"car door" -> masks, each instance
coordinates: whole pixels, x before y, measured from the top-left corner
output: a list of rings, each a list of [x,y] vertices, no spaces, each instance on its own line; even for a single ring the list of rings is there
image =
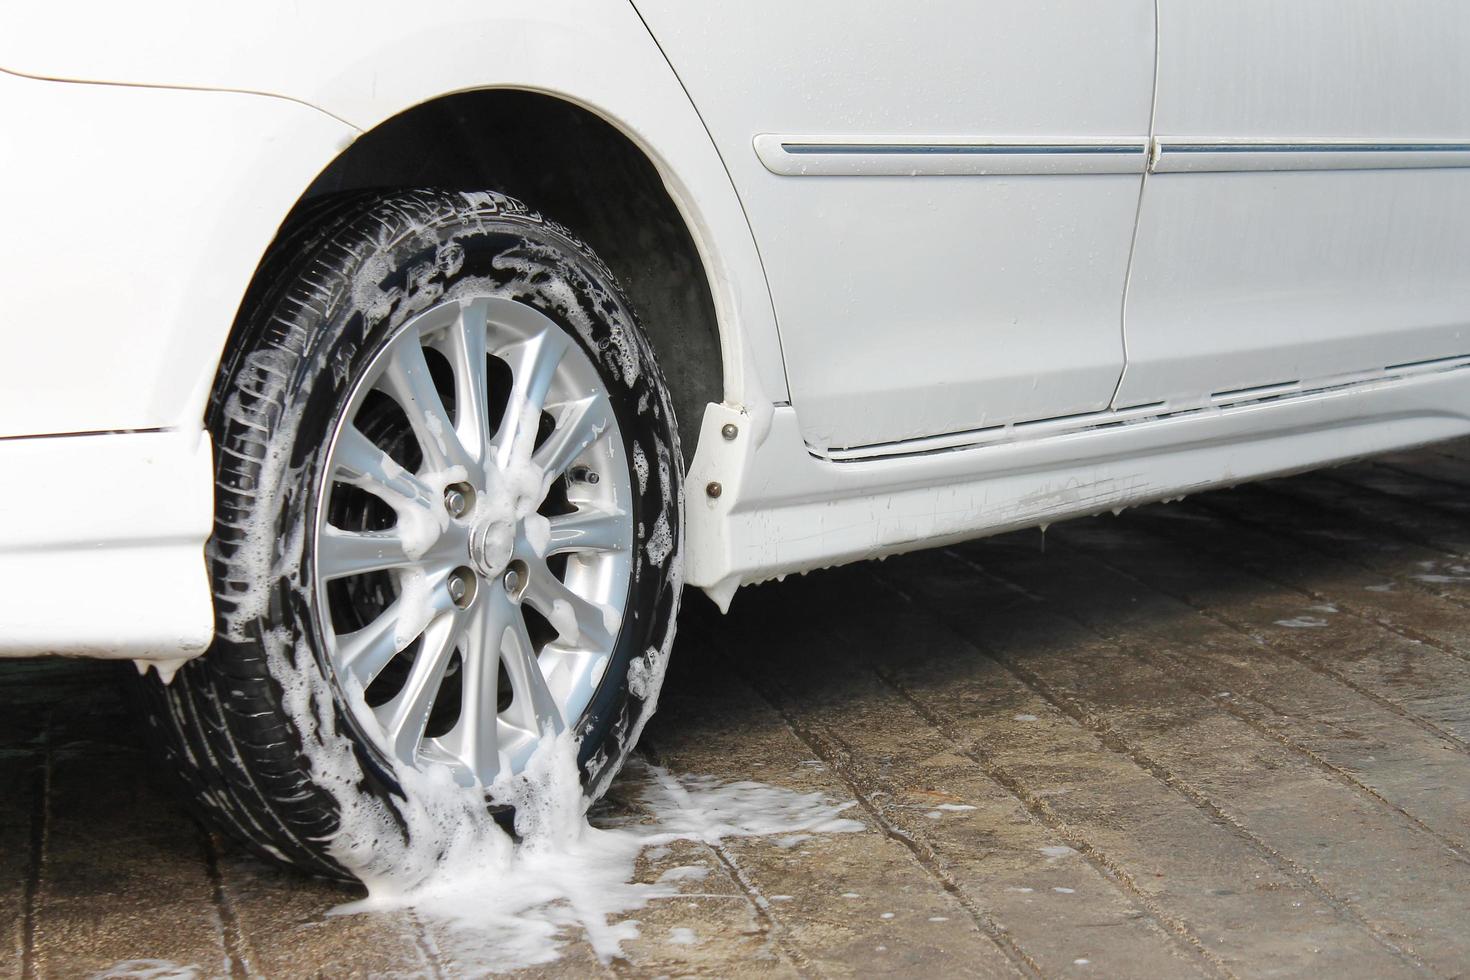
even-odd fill
[[[1114,405],[1120,409],[1158,403],[1174,409],[1315,388],[1470,351],[1470,124],[1470,5],[1460,0],[1161,0],[1155,160],[1144,190],[1125,313],[1128,365]]]
[[[806,440],[817,448],[859,447],[1107,408],[1122,370],[1121,301],[1145,155],[1153,92],[1153,0],[1018,0],[982,3],[935,0],[855,6],[836,0],[752,0],[739,4],[690,4],[672,0],[633,0],[711,132],[740,196],[764,262],[780,328],[789,388]]]

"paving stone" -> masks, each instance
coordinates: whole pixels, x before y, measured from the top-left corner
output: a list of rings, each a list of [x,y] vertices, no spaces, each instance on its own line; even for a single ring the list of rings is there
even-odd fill
[[[1019,955],[1046,975],[1070,975],[1085,968],[1152,975],[1187,975],[1213,972],[1191,936],[1180,941],[1142,905],[1137,890],[1121,887],[1110,868],[1083,859],[1068,847],[1058,827],[1041,819],[979,763],[958,751],[966,747],[935,726],[915,705],[870,667],[911,663],[917,653],[907,643],[915,634],[894,622],[902,616],[884,607],[902,604],[897,596],[873,594],[845,572],[840,582],[828,579],[773,589],[759,627],[805,653],[799,658],[757,649],[758,637],[749,629],[737,638],[748,676],[792,717],[894,834],[914,843],[930,867],[1012,942]],[[810,622],[809,609],[824,608],[831,620],[848,620],[860,608],[873,620],[857,628]],[[932,623],[924,623],[925,652],[945,639]],[[882,725],[853,724],[854,717],[882,719]]]
[[[724,856],[768,919],[775,946],[799,968],[823,975],[904,975],[922,967],[947,976],[1015,976],[1019,970],[1007,953],[1005,937],[991,937],[942,881],[935,879],[904,842],[891,836],[873,813],[857,805],[844,814],[866,824],[866,832],[816,835],[794,847],[775,847],[769,840],[729,838],[720,846]],[[700,668],[698,686],[662,699],[660,726],[651,734],[659,762],[678,772],[732,774],[803,792],[820,792],[838,800],[851,799],[851,787],[798,735],[770,704],[720,665],[729,648],[713,642],[698,654],[712,659]]]
[[[1091,719],[1141,762],[1244,834],[1262,852],[1307,882],[1340,909],[1351,911],[1373,935],[1443,970],[1462,961],[1460,924],[1470,920],[1470,900],[1457,890],[1470,866],[1419,825],[1231,713],[1208,694],[1109,641],[1090,638],[1086,629],[1051,610],[1045,602],[1016,603],[1004,614],[990,611],[1008,592],[1003,584],[976,583],[984,611],[971,627],[996,648],[1006,644],[1008,660],[1054,700]],[[1014,560],[1014,545],[1001,541],[966,549],[1001,567]],[[1443,895],[1431,906],[1416,902],[1426,889]]]
[[[92,976],[132,961],[153,960],[197,969],[202,976],[228,976],[235,967],[225,946],[211,873],[205,858],[204,835],[167,788],[153,778],[148,759],[131,737],[118,738],[118,729],[129,732],[122,714],[87,709],[112,703],[105,685],[69,703],[76,713],[53,708],[49,734],[44,835],[33,923],[35,971],[38,977]]]
[[[1425,645],[1358,617],[1339,605],[1285,589],[1214,562],[1202,576],[1196,548],[1168,548],[1126,528],[1089,525],[1057,537],[1086,544],[1087,551],[1061,556],[1061,570],[1045,582],[1021,575],[1085,623],[1124,643],[1143,659],[1176,673],[1180,680],[1367,791],[1408,812],[1466,858],[1470,856],[1470,747],[1433,721],[1407,712],[1391,698],[1344,697],[1343,686],[1354,685],[1351,695],[1400,686],[1425,653]],[[1338,594],[1338,587],[1320,576],[1313,588],[1326,600]]]
[[[932,601],[959,634],[891,667],[896,682],[975,754],[982,757],[1065,831],[1060,843],[1099,860],[1226,969],[1241,974],[1372,969],[1375,975],[1403,975],[1413,968],[1227,822],[1178,790],[1086,715],[1076,717],[1006,665],[1011,662],[1037,663],[1055,657],[1050,637],[1042,630],[1020,635],[1003,624],[1007,609],[1035,606],[1035,599],[1019,593],[980,592],[972,579],[959,578],[954,567],[937,562],[931,575],[914,572],[910,561],[883,571]],[[888,630],[937,632],[919,613],[899,613]],[[1072,637],[1067,642],[1084,660],[1097,653],[1099,667],[1106,669],[1106,650]],[[953,591],[944,591],[946,581],[959,583]],[[974,597],[965,603],[962,588]]]

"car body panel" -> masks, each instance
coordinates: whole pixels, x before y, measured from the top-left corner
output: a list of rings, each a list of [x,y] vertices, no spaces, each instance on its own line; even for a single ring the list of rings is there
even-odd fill
[[[999,140],[1065,147],[1096,141],[1145,142],[1153,96],[1153,0],[1098,5],[1088,0],[963,5],[940,0],[856,11],[838,0],[788,4],[767,0],[735,5],[691,5],[668,0],[634,0],[704,118],[742,197],[762,253],[781,329],[792,399],[807,442],[822,448],[883,443],[1006,422],[1095,410],[1108,405],[1123,365],[1120,310],[1143,161],[1130,174],[1105,165],[1093,174],[1054,173],[1045,160],[1005,175],[956,177],[934,150]],[[805,134],[899,167],[817,171],[798,165],[773,173],[753,143],[772,134]]]
[[[1145,185],[1125,313],[1128,362],[1115,407],[1161,402],[1174,409],[1207,403],[1213,394],[1470,353],[1470,138],[1470,5],[1453,0],[1382,3],[1375,0],[1159,0],[1160,55],[1155,135],[1161,149]]]
[[[199,426],[224,342],[254,271],[284,217],[319,170],[358,134],[326,113],[295,102],[246,94],[53,83],[0,73],[0,99],[8,136],[0,155],[0,207],[6,215],[7,232],[0,236],[0,284],[8,325],[0,334],[0,364],[25,366],[0,384],[0,437]]]
[[[1130,362],[1115,403],[1118,409],[1153,403],[1175,411],[1209,403],[1219,393],[1311,381],[1344,373],[1470,354],[1470,168],[1150,174],[1144,197],[1126,311]]]
[[[213,526],[213,461],[209,437],[198,431],[114,433],[0,441],[0,563],[0,654],[7,656],[71,655],[135,660],[158,665],[165,673],[205,648],[213,635],[214,617],[202,546]]]

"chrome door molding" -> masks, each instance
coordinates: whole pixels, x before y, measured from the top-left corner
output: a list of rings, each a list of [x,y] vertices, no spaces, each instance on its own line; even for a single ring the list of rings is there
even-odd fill
[[[760,134],[753,138],[755,153],[767,171],[782,176],[969,176],[1254,172],[1398,169],[1470,168],[1470,142],[1383,140],[1345,141],[1302,140],[1260,141],[1130,137],[1039,141],[943,136],[908,138]]]
[[[1249,172],[1394,169],[1434,169],[1470,167],[1470,142],[1392,140],[1388,141],[1207,141],[1162,137],[1154,139],[1149,169],[1153,173]]]
[[[1143,136],[1061,141],[1025,141],[957,137],[896,138],[864,136],[761,135],[754,137],[755,152],[766,169],[781,176],[916,176],[991,175],[1109,174],[1144,173],[1148,158],[1148,138]]]

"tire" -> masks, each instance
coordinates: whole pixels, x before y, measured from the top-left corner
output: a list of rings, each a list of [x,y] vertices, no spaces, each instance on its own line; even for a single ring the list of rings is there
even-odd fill
[[[622,765],[655,705],[673,636],[681,585],[683,467],[670,396],[651,349],[615,279],[591,250],[566,230],[500,194],[418,190],[346,197],[327,203],[281,238],[256,277],[217,377],[206,421],[215,445],[216,523],[206,554],[217,610],[212,648],[165,684],[155,674],[141,679],[151,728],[205,821],[265,858],[335,878],[364,877],[362,842],[345,833],[368,813],[374,820],[372,874],[391,873],[395,856],[436,844],[412,838],[455,831],[415,815],[426,773],[446,772],[462,787],[486,787],[514,776],[558,724],[574,734],[584,794],[595,799]],[[488,344],[484,380],[475,378],[476,335]],[[546,377],[540,414],[530,396]]]

